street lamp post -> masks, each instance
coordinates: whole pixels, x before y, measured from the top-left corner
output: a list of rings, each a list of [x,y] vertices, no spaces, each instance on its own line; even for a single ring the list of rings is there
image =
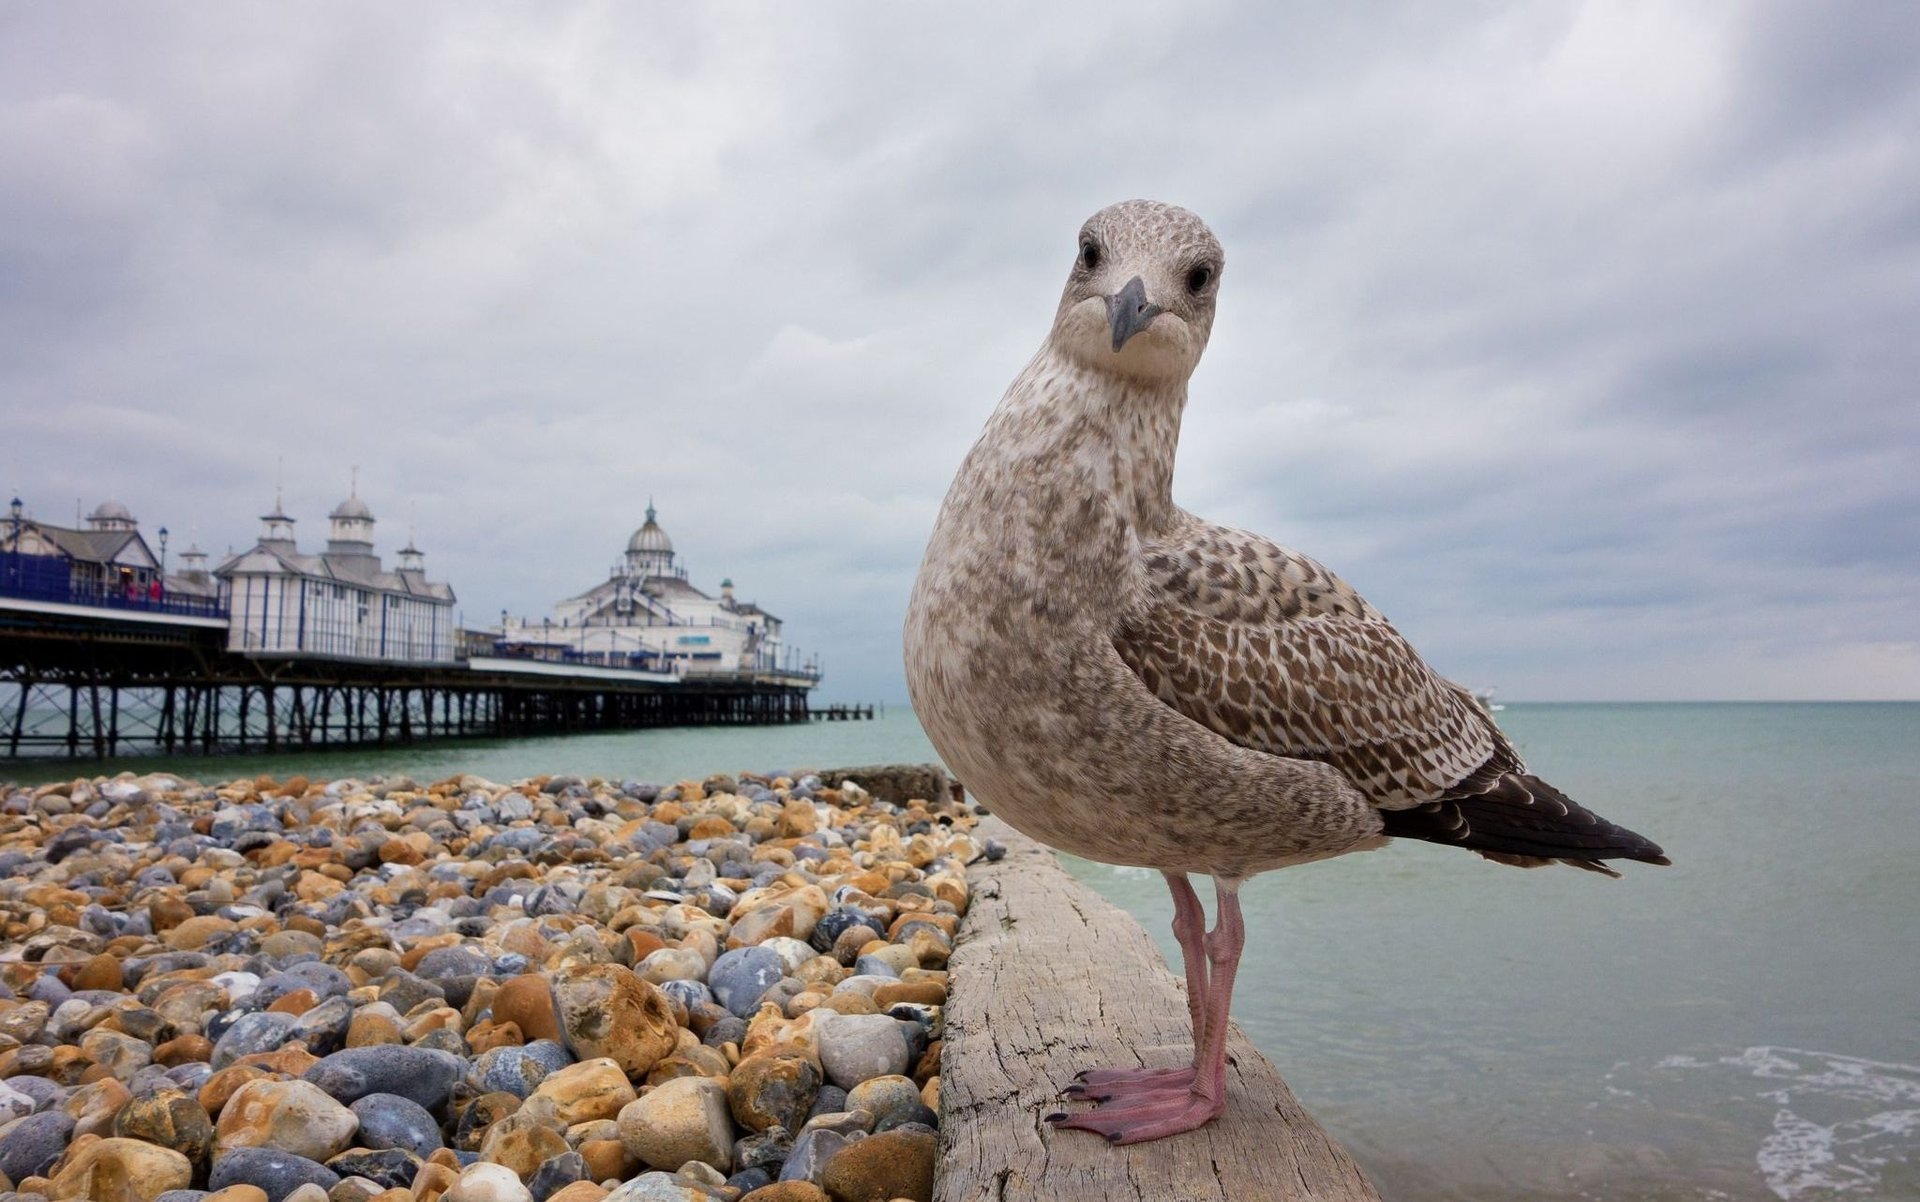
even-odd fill
[[[165,583],[169,532],[163,524],[157,531],[159,542],[160,556],[159,583],[158,599],[164,600],[166,587]]]
[[[10,574],[16,587],[20,586],[20,565],[22,526],[23,503],[19,497],[15,496],[10,503],[9,510],[12,532],[10,564],[12,570]]]

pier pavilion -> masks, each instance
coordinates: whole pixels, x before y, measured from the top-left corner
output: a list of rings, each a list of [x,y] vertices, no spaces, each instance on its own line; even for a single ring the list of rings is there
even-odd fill
[[[569,661],[616,667],[645,667],[686,676],[776,671],[793,667],[794,654],[783,643],[781,620],[754,603],[737,599],[732,579],[722,579],[717,597],[691,584],[687,568],[677,563],[673,544],[650,502],[642,525],[634,531],[604,582],[556,604],[551,619],[530,620],[502,614],[501,641],[522,654],[564,655]]]
[[[330,535],[325,551],[313,555],[298,551],[293,522],[277,498],[272,511],[262,517],[263,528],[256,546],[227,560],[212,574],[222,583],[230,611],[229,650],[259,654],[300,653],[395,662],[451,662],[454,658],[454,594],[449,584],[426,580],[423,554],[411,541],[399,552],[395,570],[387,571],[373,549],[375,517],[356,490],[330,513]]]
[[[29,591],[60,599],[141,600],[159,596],[163,564],[138,529],[138,523],[126,506],[115,500],[102,501],[87,517],[85,527],[63,527],[27,516],[22,501],[15,499],[0,526],[0,572],[11,572],[11,592]],[[164,547],[165,527],[160,532]]]

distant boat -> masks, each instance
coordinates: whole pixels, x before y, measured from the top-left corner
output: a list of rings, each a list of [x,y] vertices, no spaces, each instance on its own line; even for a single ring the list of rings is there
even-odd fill
[[[1501,712],[1506,708],[1504,704],[1498,703],[1493,700],[1495,690],[1490,687],[1471,689],[1472,697],[1481,707],[1489,712]]]

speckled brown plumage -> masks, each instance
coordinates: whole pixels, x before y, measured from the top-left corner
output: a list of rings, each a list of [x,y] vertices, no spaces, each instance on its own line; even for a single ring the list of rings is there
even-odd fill
[[[905,655],[915,708],[935,745],[967,785],[1016,826],[1067,850],[1103,860],[1231,876],[1378,845],[1386,833],[1460,844],[1509,863],[1660,857],[1652,843],[1594,817],[1526,773],[1512,746],[1466,691],[1435,673],[1377,610],[1344,581],[1311,559],[1251,533],[1210,524],[1172,505],[1171,478],[1188,378],[1210,333],[1223,256],[1210,231],[1191,214],[1171,206],[1129,201],[1090,220],[1050,338],[1013,384],[956,476],[928,548],[909,611]],[[1108,346],[1115,296],[1130,272],[1158,313],[1121,351]],[[1532,820],[1516,825],[1514,807],[1536,806]],[[1206,287],[1190,287],[1205,266]]]
[[[1171,503],[1172,468],[1188,380],[1209,339],[1224,257],[1210,230],[1185,209],[1128,201],[1088,221],[1049,338],[1010,388],[954,477],[928,545],[906,617],[905,660],[914,708],[934,745],[965,785],[1014,826],[1061,849],[1104,861],[1160,868],[1171,886],[1196,1045],[1191,1068],[1089,1070],[1066,1093],[1097,1108],[1047,1118],[1124,1144],[1194,1130],[1226,1107],[1225,1036],[1236,970],[1245,942],[1237,885],[1254,872],[1379,846],[1394,834],[1458,845],[1511,865],[1565,862],[1604,872],[1611,857],[1665,862],[1653,844],[1588,812],[1524,770],[1512,747],[1466,692],[1434,673],[1376,609],[1320,564],[1258,536],[1206,523]],[[1218,919],[1210,932],[1186,873],[1215,877]]]

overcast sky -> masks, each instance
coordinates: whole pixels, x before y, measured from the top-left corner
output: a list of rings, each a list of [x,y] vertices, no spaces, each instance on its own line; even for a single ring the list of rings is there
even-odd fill
[[[1132,195],[1180,202],[1208,219],[1228,250],[1220,317],[1192,391],[1175,489],[1185,507],[1305,550],[1358,584],[1447,674],[1514,699],[1920,697],[1920,24],[1903,4],[1735,5],[1685,4],[509,5],[0,4],[0,486],[52,521],[108,496],[216,553],[252,545],[281,463],[303,547],[315,548],[356,464],[388,560],[412,529],[472,625],[548,606],[601,580],[652,499],[697,585],[729,575],[828,665],[825,698],[900,700],[899,626],[914,567],[949,477],[1001,393],[1045,334],[1086,215]]]

